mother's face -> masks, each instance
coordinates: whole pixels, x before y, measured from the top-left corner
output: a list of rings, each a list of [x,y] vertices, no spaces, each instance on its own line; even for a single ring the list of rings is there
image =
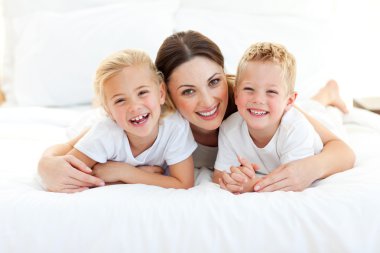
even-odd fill
[[[223,67],[212,61],[204,57],[198,56],[176,68],[172,73],[168,85],[168,89],[171,97],[175,105],[184,118],[188,120],[190,124],[204,130],[216,130],[220,125],[225,115],[228,102],[228,86]]]

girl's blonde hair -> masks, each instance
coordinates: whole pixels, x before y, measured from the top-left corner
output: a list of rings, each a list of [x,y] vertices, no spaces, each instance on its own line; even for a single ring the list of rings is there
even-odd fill
[[[107,112],[104,90],[104,86],[106,81],[113,77],[125,68],[133,66],[144,66],[148,67],[151,72],[153,80],[159,85],[163,82],[163,78],[161,73],[159,72],[147,53],[139,50],[131,49],[126,49],[112,54],[103,60],[100,64],[96,72],[95,78],[94,85],[95,94],[100,103]],[[165,102],[161,109],[161,117],[163,117],[170,113],[174,112],[175,108],[171,101],[166,97]],[[166,88],[165,84],[164,86],[165,90]]]
[[[268,62],[272,63],[277,64],[282,68],[284,78],[287,86],[287,90],[288,94],[294,92],[295,81],[296,75],[296,62],[295,58],[283,45],[274,43],[266,42],[260,42],[252,45],[246,50],[239,63],[236,78],[236,85],[238,85],[240,81],[242,73],[246,70],[247,63],[252,61],[259,62],[267,63]]]

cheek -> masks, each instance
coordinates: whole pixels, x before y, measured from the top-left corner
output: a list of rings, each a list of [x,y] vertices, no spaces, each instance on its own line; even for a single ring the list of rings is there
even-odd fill
[[[194,97],[189,99],[187,99],[179,97],[179,98],[173,100],[175,106],[180,113],[184,116],[189,114],[193,112],[194,109],[196,104],[196,100]]]
[[[238,107],[245,106],[247,101],[249,100],[249,99],[248,95],[247,95],[243,93],[238,93],[235,97],[235,103]]]

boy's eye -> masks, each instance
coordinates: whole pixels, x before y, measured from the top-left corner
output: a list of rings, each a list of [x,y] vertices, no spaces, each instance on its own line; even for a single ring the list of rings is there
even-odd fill
[[[246,91],[252,92],[255,90],[251,87],[244,87],[243,90]]]
[[[184,90],[183,90],[181,94],[187,96],[192,95],[195,91],[192,89],[186,89]]]
[[[278,94],[278,91],[274,90],[268,90],[267,93],[274,94]]]

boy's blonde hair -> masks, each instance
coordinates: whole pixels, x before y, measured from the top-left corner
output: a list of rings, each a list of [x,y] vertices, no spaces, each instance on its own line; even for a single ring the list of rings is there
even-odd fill
[[[296,75],[296,61],[294,57],[283,45],[274,43],[266,42],[260,42],[252,45],[246,50],[244,54],[239,63],[236,78],[236,85],[238,85],[242,74],[245,70],[248,62],[254,62],[271,63],[278,64],[282,68],[284,80],[287,86],[287,94],[294,92],[295,81]]]
[[[131,49],[126,49],[112,54],[103,60],[100,64],[96,72],[95,78],[94,85],[95,94],[99,102],[107,112],[106,100],[105,102],[104,86],[106,81],[113,77],[125,68],[133,66],[144,66],[148,67],[152,74],[152,78],[159,86],[163,81],[162,74],[159,72],[147,53],[139,50]],[[166,97],[165,102],[161,109],[161,117],[162,117],[170,113],[174,112],[174,106],[170,100]],[[163,87],[166,88],[165,84]]]

